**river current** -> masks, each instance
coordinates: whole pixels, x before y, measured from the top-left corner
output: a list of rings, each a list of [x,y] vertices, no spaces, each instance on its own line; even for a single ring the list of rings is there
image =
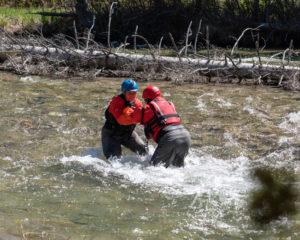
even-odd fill
[[[212,85],[190,84],[176,86],[168,82],[154,82],[139,83],[138,98],[145,86],[155,84],[160,87],[164,97],[174,102],[184,125],[191,132],[192,144],[183,168],[166,168],[162,166],[152,167],[148,162],[155,149],[155,143],[149,142],[150,156],[138,156],[123,148],[123,158],[107,161],[103,156],[101,145],[101,129],[104,123],[104,112],[112,96],[120,94],[120,85],[123,79],[110,79],[100,78],[95,81],[76,79],[50,79],[31,76],[22,77],[0,72],[0,239],[182,239],[300,239],[300,214],[280,218],[266,225],[259,225],[251,220],[248,209],[250,193],[257,188],[258,184],[252,176],[253,170],[258,167],[267,167],[280,170],[287,170],[296,176],[295,187],[300,190],[300,93],[275,88],[231,85]],[[144,139],[142,126],[137,126],[137,131]],[[296,204],[299,209],[299,199]]]

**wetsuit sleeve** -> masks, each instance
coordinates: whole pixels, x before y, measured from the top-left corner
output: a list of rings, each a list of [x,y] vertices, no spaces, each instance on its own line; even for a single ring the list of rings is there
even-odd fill
[[[141,122],[142,114],[143,105],[141,101],[140,100],[136,98],[135,103],[134,111],[131,114],[132,119],[136,122],[134,123],[139,123]]]
[[[127,107],[123,109],[123,113],[117,118],[116,119],[118,123],[122,125],[126,125],[137,124],[139,122],[136,118],[134,112],[135,114],[135,109],[128,107]]]
[[[127,125],[136,124],[140,122],[140,116],[139,112],[142,105],[142,103],[138,100],[139,101],[135,101],[135,106],[134,108],[128,107],[124,107],[124,101],[123,99],[119,97],[114,97],[116,98],[113,98],[110,104],[109,112],[112,113],[115,118],[120,125]]]
[[[140,123],[144,125],[154,116],[152,109],[151,109],[150,105],[147,104],[144,108],[143,117],[143,123],[141,123],[142,117],[142,113],[140,114],[141,116]]]

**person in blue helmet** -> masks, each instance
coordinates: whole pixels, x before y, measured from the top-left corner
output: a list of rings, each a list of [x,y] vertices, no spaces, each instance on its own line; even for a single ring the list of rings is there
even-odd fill
[[[121,149],[121,145],[122,145],[134,152],[141,155],[145,155],[147,153],[146,146],[144,142],[134,130],[136,125],[139,121],[139,117],[135,109],[138,108],[142,108],[143,106],[140,100],[136,98],[136,94],[138,90],[138,85],[133,79],[127,79],[122,82],[121,89],[122,93],[119,95],[113,97],[108,107],[105,112],[105,116],[106,120],[101,132],[102,140],[102,145],[104,154],[107,159],[115,157],[120,158],[122,153]]]

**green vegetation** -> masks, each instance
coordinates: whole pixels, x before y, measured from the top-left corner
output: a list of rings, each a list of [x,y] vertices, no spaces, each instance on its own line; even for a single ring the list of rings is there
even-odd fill
[[[42,10],[38,8],[6,8],[0,7],[0,25],[1,27],[14,24],[15,25],[16,23],[25,26],[23,27],[28,27],[29,25],[36,24],[40,24],[42,20],[41,15],[31,14],[32,13],[40,11]]]
[[[157,44],[162,36],[164,36],[164,44],[168,46],[172,45],[167,33],[171,32],[176,42],[183,41],[188,24],[192,21],[191,31],[194,38],[200,18],[203,20],[199,44],[205,45],[205,39],[208,33],[210,44],[223,47],[232,46],[237,38],[245,28],[263,26],[260,31],[259,42],[261,46],[266,42],[268,47],[279,48],[287,48],[293,39],[294,47],[300,47],[300,28],[298,22],[300,22],[300,1],[289,0],[193,0],[119,0],[113,15],[111,26],[111,41],[121,41],[128,35],[132,34],[138,24],[139,28],[138,33],[144,36],[151,44]],[[74,18],[66,17],[55,18],[51,17],[42,17],[29,13],[43,10],[48,11],[75,13],[77,30],[82,33],[93,24],[93,16],[97,16],[93,31],[96,41],[104,43],[106,39],[109,11],[112,0],[15,0],[14,0],[0,0],[0,27],[11,25],[12,19],[16,19],[17,24],[26,27],[33,25],[48,24],[48,35],[60,32],[67,33],[63,29],[72,29]],[[248,31],[238,45],[253,48],[256,36],[254,36]]]
[[[17,7],[23,8],[40,7],[52,7],[61,3],[65,3],[70,1],[62,0],[64,1],[58,0],[46,0],[40,1],[42,0],[0,0],[0,4],[1,6],[12,7],[16,8]]]
[[[60,17],[42,16],[38,14],[33,13],[45,11],[49,12],[53,12],[53,9],[38,8],[34,7],[28,8],[20,8],[4,7],[0,7],[0,28],[6,27],[6,30],[12,33],[17,33],[24,29],[31,31],[38,28],[43,24],[44,27],[55,33],[59,31],[63,32],[66,27],[66,22],[64,18],[63,21]],[[61,12],[61,10],[55,10],[55,12]]]

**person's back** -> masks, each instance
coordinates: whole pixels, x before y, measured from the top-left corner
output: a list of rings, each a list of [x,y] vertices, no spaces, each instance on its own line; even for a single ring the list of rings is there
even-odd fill
[[[170,164],[179,167],[184,166],[184,160],[188,153],[190,145],[190,134],[181,123],[180,118],[176,111],[174,104],[161,97],[161,93],[158,87],[154,86],[149,86],[143,90],[143,98],[146,103],[146,105],[141,114],[141,124],[144,125],[145,134],[148,139],[152,138],[158,145],[151,159],[151,164],[156,165],[162,162],[167,168]]]

